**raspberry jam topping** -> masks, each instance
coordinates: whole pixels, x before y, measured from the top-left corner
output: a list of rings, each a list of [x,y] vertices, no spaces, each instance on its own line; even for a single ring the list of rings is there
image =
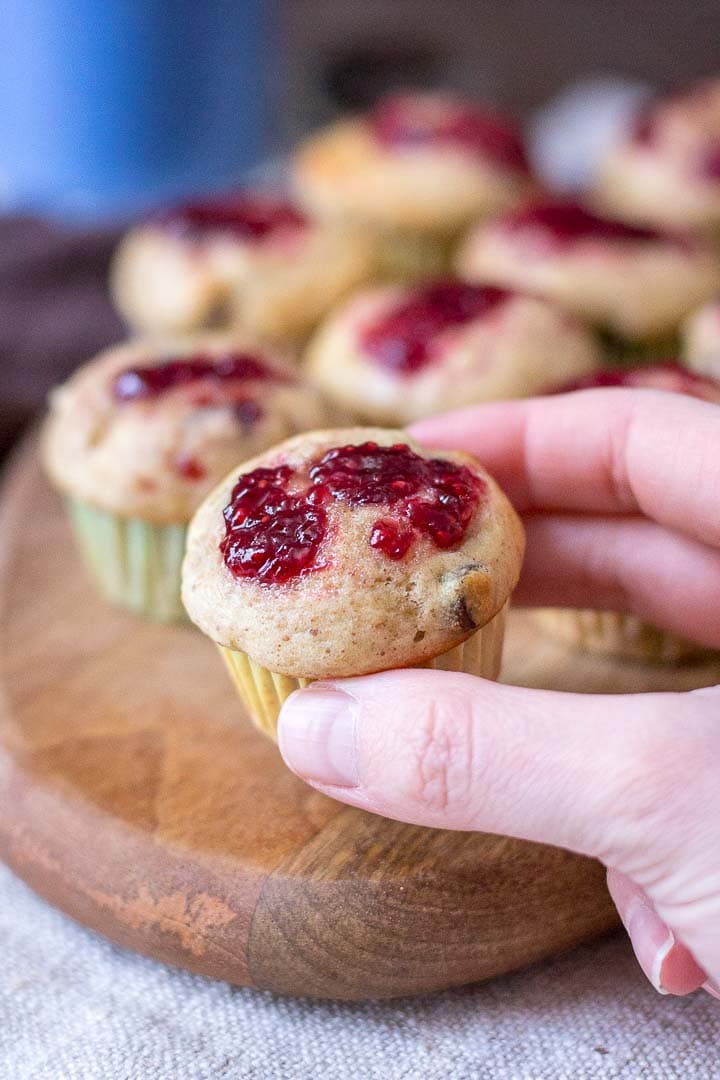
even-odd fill
[[[375,138],[385,146],[401,148],[422,147],[443,144],[455,146],[512,171],[529,173],[529,165],[521,137],[515,126],[508,120],[492,111],[481,109],[471,104],[440,97],[404,95],[400,94],[381,99],[370,115],[369,120]]]
[[[688,95],[678,94],[664,100],[670,103],[675,101],[700,110],[696,151],[689,154],[687,147],[679,147],[682,158],[681,164],[702,179],[712,182],[720,181],[720,134],[714,121],[708,126],[707,122],[717,111],[717,90],[712,83],[695,87]],[[664,130],[663,124],[662,103],[654,102],[641,109],[634,119],[630,133],[631,140],[636,145],[650,150],[662,142]],[[673,149],[671,141],[670,148],[671,154]]]
[[[241,352],[215,355],[200,354],[182,358],[171,358],[155,365],[130,368],[118,374],[113,381],[113,396],[120,403],[154,398],[182,386],[205,380],[209,386],[216,387],[223,384],[251,381],[264,381],[285,382],[287,377],[266,365],[256,357]],[[204,404],[200,398],[197,404]],[[209,397],[207,404],[213,403]]]
[[[220,232],[230,234],[240,240],[251,241],[260,241],[281,230],[298,229],[306,224],[306,217],[289,203],[264,196],[237,194],[214,200],[189,203],[160,213],[153,219],[154,223],[165,227],[183,236],[198,238],[209,232]]]
[[[372,524],[368,538],[369,546],[392,560],[402,560],[420,535],[442,550],[452,548],[461,542],[485,488],[485,483],[464,466],[440,459],[424,459],[405,444],[386,446],[368,442],[330,449],[303,475],[288,466],[260,468],[240,477],[224,510],[226,535],[220,546],[227,568],[238,578],[252,578],[264,584],[280,584],[321,568],[320,549],[329,529],[326,508],[336,500],[352,506],[384,506],[385,512]]]
[[[377,362],[395,374],[410,375],[422,368],[431,360],[433,339],[443,331],[455,326],[459,326],[488,314],[511,295],[505,290],[488,286],[478,286],[455,282],[438,282],[413,291],[409,298],[386,314],[383,318],[365,328],[361,337],[362,348]]]
[[[720,401],[720,382],[698,374],[674,362],[663,363],[629,369],[608,369],[589,376],[562,387],[558,392],[564,392],[601,387],[653,388],[684,394],[711,401]]]
[[[179,455],[175,460],[174,465],[178,474],[189,481],[198,481],[203,480],[206,476],[206,469],[198,459],[191,455]]]
[[[599,217],[577,203],[571,202],[552,202],[532,205],[503,219],[503,230],[527,239],[532,245],[543,249],[568,247],[585,240],[625,241],[649,241],[664,238],[658,231]]]
[[[657,130],[656,114],[654,105],[646,105],[638,111],[631,125],[630,132],[630,137],[636,144],[647,147],[653,145],[655,141]]]
[[[712,181],[720,181],[720,141],[712,146],[703,154],[700,165],[700,171],[703,178]]]

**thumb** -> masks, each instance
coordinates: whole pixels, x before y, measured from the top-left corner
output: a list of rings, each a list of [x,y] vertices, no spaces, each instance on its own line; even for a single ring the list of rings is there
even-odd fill
[[[641,963],[654,984],[676,994],[688,992],[709,977],[708,989],[715,994],[720,976],[720,872],[717,861],[720,796],[717,774],[719,688],[676,694],[590,696],[522,689],[443,670],[407,670],[313,685],[290,696],[278,724],[280,749],[289,767],[310,784],[343,802],[405,822],[450,829],[477,830],[547,843],[599,858],[616,872],[609,882]]]
[[[655,782],[666,784],[677,740],[677,714],[687,695],[590,696],[541,691],[505,686],[463,674],[432,670],[404,670],[313,685],[292,695],[283,708],[279,726],[279,747],[288,766],[310,784],[344,802],[405,822],[450,829],[482,830],[561,846],[602,859],[609,866],[624,867],[623,850],[636,844],[646,847],[652,827]],[[667,770],[659,759],[667,752]],[[667,805],[666,785],[660,803]]]

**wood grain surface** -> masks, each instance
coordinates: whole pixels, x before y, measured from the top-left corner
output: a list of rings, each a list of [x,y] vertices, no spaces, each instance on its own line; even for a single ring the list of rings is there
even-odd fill
[[[246,722],[213,645],[191,628],[162,628],[110,609],[95,596],[77,560],[59,502],[40,476],[33,442],[26,443],[8,472],[0,517],[0,581],[2,648],[0,719],[0,855],[49,902],[115,942],[174,965],[239,984],[339,999],[386,997],[428,991],[486,978],[535,961],[602,932],[615,924],[600,865],[555,849],[490,835],[442,832],[402,825],[337,804],[306,787],[286,770],[275,748]],[[671,672],[584,658],[538,635],[527,615],[513,615],[504,677],[523,684],[585,690],[635,690],[700,685],[718,681],[718,669],[708,665]]]

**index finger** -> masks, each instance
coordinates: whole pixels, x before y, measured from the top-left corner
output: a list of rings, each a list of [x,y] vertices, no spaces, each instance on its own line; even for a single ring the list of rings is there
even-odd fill
[[[656,522],[692,536],[711,546],[720,546],[720,407],[715,404],[657,390],[615,388],[586,390],[555,396],[477,406],[417,422],[410,431],[424,445],[440,448],[462,448],[476,455],[503,487],[519,511],[548,510],[600,513],[642,514]]]

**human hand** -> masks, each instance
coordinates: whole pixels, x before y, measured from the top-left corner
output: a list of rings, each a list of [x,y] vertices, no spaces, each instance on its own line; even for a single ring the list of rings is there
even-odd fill
[[[480,830],[556,845],[600,859],[608,868],[608,885],[645,973],[658,990],[681,995],[701,987],[720,998],[720,685],[690,693],[592,696],[520,689],[449,671],[407,670],[315,684],[290,696],[280,718],[279,743],[287,765],[314,787],[346,803],[402,821],[449,829]],[[515,601],[526,605],[588,607],[629,612],[720,650],[720,407],[656,390],[594,390],[549,398],[482,406],[417,423],[411,433],[428,447],[469,449],[488,467],[523,515],[528,535],[527,558]]]

